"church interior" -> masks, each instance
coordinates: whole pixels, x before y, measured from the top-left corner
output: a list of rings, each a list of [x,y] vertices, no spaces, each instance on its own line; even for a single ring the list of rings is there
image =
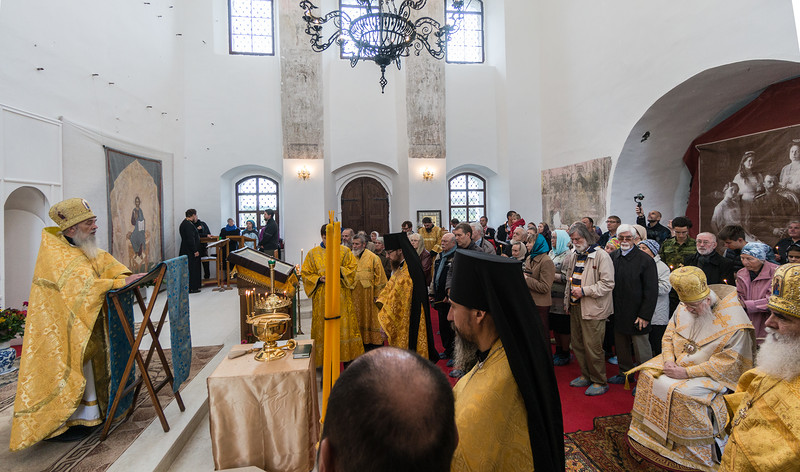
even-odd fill
[[[159,216],[148,219],[148,262],[178,257],[183,212],[192,207],[216,235],[231,217],[239,227],[271,205],[276,211],[284,261],[295,266],[320,242],[319,229],[332,210],[335,219],[367,231],[398,232],[406,219],[419,226],[423,215],[437,214],[437,225],[445,227],[454,214],[472,222],[485,215],[493,228],[505,223],[507,210],[513,209],[530,222],[547,222],[553,229],[590,215],[600,227],[609,215],[619,215],[623,223],[636,222],[634,195],[644,194],[643,208],[662,212],[664,222],[683,215],[709,220],[697,170],[734,173],[727,161],[710,162],[691,153],[703,135],[721,139],[800,125],[791,105],[800,105],[800,1],[710,0],[699,2],[611,0],[594,1],[490,0],[466,2],[480,10],[480,58],[464,61],[432,58],[425,49],[385,68],[386,88],[379,85],[380,69],[368,59],[354,65],[336,43],[323,52],[312,51],[299,0],[76,0],[0,0],[0,192],[4,205],[0,219],[0,307],[21,307],[28,299],[42,229],[53,224],[46,213],[54,203],[74,196],[88,200],[98,218],[97,245],[116,254],[123,264],[144,263],[125,248],[133,197],[125,174],[113,164],[121,156],[142,162],[141,171],[155,177],[142,206]],[[111,464],[72,464],[70,470],[214,470],[210,444],[206,379],[240,340],[237,292],[206,289],[190,297],[193,346],[219,346],[185,388],[186,412],[171,403],[165,412],[172,429],[166,434],[155,420]],[[267,50],[258,53],[234,51],[231,14],[245,2],[268,10]],[[46,470],[66,449],[12,453],[4,445],[0,457],[4,470]],[[744,126],[728,136],[710,133],[762,97],[758,128]],[[477,176],[485,192],[465,206],[454,200],[454,181],[464,175]],[[0,402],[0,443],[8,444],[12,408]],[[305,340],[311,328],[311,302],[302,292],[298,298]],[[445,21],[445,0],[430,0],[419,14]],[[245,203],[241,184],[258,178],[257,202]],[[321,13],[355,5],[357,1],[318,0]],[[606,404],[594,416],[623,413]],[[781,99],[765,100],[765,91],[774,91]],[[769,119],[772,105],[781,119]]]

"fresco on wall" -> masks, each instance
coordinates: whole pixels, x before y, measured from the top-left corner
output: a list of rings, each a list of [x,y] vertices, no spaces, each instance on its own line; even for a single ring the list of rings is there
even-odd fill
[[[699,186],[700,230],[718,233],[725,225],[741,225],[745,230],[749,241],[759,240],[773,246],[783,236],[789,221],[796,219],[800,213],[800,125],[748,135],[711,143],[696,145],[699,152],[698,170]]]
[[[611,166],[611,157],[604,157],[567,166],[542,170],[542,214],[553,229],[557,229],[563,225],[568,225],[586,216],[593,217],[596,225],[604,215],[606,206],[606,198]]]
[[[132,155],[105,147],[107,166],[107,177],[110,251],[113,256],[135,273],[147,271],[162,260],[163,241],[162,200],[162,174],[161,161]]]

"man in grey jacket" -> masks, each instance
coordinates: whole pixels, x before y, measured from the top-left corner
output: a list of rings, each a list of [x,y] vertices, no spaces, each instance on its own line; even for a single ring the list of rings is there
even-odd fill
[[[568,282],[565,292],[565,309],[570,315],[571,343],[575,356],[581,370],[581,376],[571,381],[570,387],[588,387],[584,394],[591,396],[601,395],[608,391],[603,342],[607,319],[613,310],[612,293],[615,283],[613,264],[608,254],[594,243],[596,236],[581,222],[575,222],[568,231],[573,248],[561,267],[566,269]]]

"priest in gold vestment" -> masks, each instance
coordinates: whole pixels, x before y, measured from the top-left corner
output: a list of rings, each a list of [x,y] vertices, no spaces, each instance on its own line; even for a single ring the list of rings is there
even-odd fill
[[[383,343],[378,315],[379,311],[375,302],[386,284],[387,280],[382,262],[378,256],[366,248],[366,236],[357,233],[352,239],[353,252],[358,261],[355,286],[353,290],[353,301],[359,324],[360,331],[365,350],[380,347]]]
[[[458,381],[453,391],[455,398],[455,416],[459,439],[451,466],[452,472],[562,471],[566,468],[560,400],[548,344],[542,334],[543,328],[531,298],[518,295],[527,291],[520,261],[481,252],[458,249],[451,269],[454,273],[449,296],[451,305],[448,319],[454,323],[456,335],[454,355],[458,364],[467,365],[471,357],[478,361],[474,367]]]
[[[386,335],[390,346],[412,350],[434,362],[439,360],[438,353],[435,349],[430,320],[430,308],[424,274],[419,256],[411,244],[405,232],[383,235],[388,257],[392,265],[392,274],[376,302],[379,308],[378,318],[382,329]]]
[[[44,228],[35,268],[29,303],[11,430],[10,449],[14,451],[28,447],[46,438],[52,438],[76,440],[88,434],[86,427],[102,423],[108,401],[109,371],[107,355],[107,324],[101,311],[106,291],[123,287],[132,278],[129,270],[106,252],[97,248],[94,239],[96,218],[85,199],[73,198],[58,203],[51,208],[49,215],[59,226]]]
[[[794,471],[800,469],[800,264],[786,264],[779,267],[773,276],[771,294],[768,301],[768,309],[772,312],[765,323],[767,334],[765,341],[760,347],[756,359],[756,367],[741,376],[735,393],[724,396],[728,408],[730,436],[723,455],[721,471]]]
[[[441,241],[445,232],[440,226],[434,226],[432,219],[429,217],[425,217],[421,220],[423,225],[418,229],[418,233],[422,237],[425,249],[430,252],[435,259],[436,254],[441,253],[442,250],[441,245]]]
[[[724,429],[728,416],[722,396],[734,389],[741,374],[752,367],[755,347],[754,328],[738,300],[735,287],[724,285],[707,285],[705,274],[697,267],[687,266],[675,270],[670,276],[670,282],[682,301],[670,320],[662,340],[662,353],[630,372],[641,371],[628,434],[637,444],[632,444],[635,450],[656,461],[662,456],[680,465],[706,471],[718,469],[722,451],[727,436]]]
[[[325,256],[326,250],[325,246],[326,224],[321,227],[322,242],[320,246],[315,247],[308,252],[301,269],[301,275],[305,292],[312,301],[312,321],[311,336],[315,341],[315,363],[317,367],[321,367],[323,362],[324,342],[325,280],[326,267]],[[363,354],[364,350],[356,316],[354,310],[352,296],[352,290],[356,281],[357,260],[347,246],[341,246],[340,265],[340,283],[341,287],[340,296],[340,361],[348,362]]]

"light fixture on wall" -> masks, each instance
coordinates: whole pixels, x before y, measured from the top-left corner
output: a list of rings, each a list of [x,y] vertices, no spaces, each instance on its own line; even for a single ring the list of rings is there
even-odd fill
[[[427,181],[431,181],[434,177],[434,173],[426,167],[425,169],[422,173],[423,180]]]
[[[302,168],[297,171],[298,178],[299,178],[303,180],[308,180],[311,176],[310,172],[305,165]]]
[[[349,12],[358,11],[362,15],[352,18],[345,11],[335,10],[322,16],[316,16],[311,11],[319,8],[307,0],[302,0],[299,5],[305,12],[302,19],[307,23],[305,31],[311,38],[312,51],[323,52],[335,42],[340,45],[346,42],[352,44],[354,51],[350,59],[352,68],[361,60],[372,60],[381,68],[381,77],[379,81],[383,93],[386,84],[385,67],[395,62],[399,70],[401,66],[401,57],[407,57],[412,50],[418,56],[424,47],[437,60],[445,57],[447,41],[463,18],[464,0],[452,0],[453,20],[451,25],[443,25],[429,17],[421,17],[415,21],[408,19],[412,10],[421,10],[428,0],[402,0],[399,9],[395,4],[395,0],[354,0]],[[331,33],[327,38],[323,36],[323,24],[332,23]]]

